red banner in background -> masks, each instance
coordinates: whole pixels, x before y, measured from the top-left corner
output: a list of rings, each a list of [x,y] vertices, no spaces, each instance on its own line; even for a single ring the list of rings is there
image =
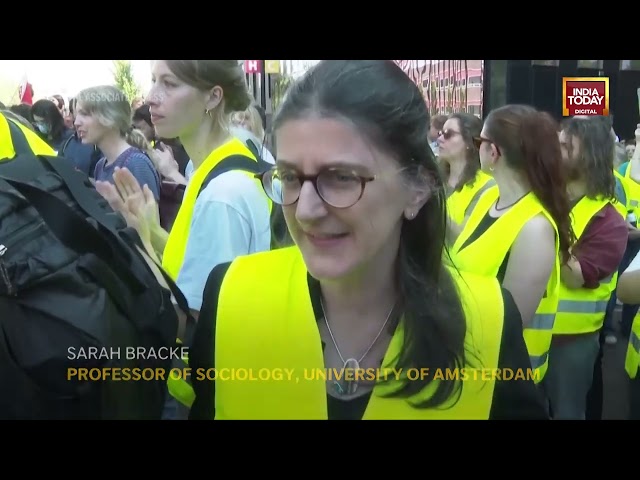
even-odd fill
[[[19,95],[20,103],[31,105],[33,104],[33,96],[34,94],[32,85],[28,81],[24,80],[21,84],[19,88]]]

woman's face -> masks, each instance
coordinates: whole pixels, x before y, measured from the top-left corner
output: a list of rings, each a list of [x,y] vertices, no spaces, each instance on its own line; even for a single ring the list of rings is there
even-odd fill
[[[40,133],[46,136],[48,136],[49,135],[51,130],[51,126],[48,121],[44,118],[36,115],[33,115],[34,123],[34,125]]]
[[[277,167],[285,197],[288,193],[294,198],[299,190],[298,202],[283,207],[284,215],[293,239],[303,254],[308,270],[315,278],[329,280],[341,279],[368,271],[373,264],[394,260],[397,254],[403,217],[415,215],[426,199],[420,203],[400,172],[400,165],[394,158],[378,149],[350,124],[337,119],[321,118],[288,120],[276,132],[278,151]],[[311,181],[306,181],[301,185],[296,179],[297,175],[318,176],[317,185],[325,200],[321,197]],[[330,204],[342,206],[352,204],[342,209]]]
[[[463,136],[462,136],[458,119],[453,118],[447,120],[444,125],[442,132],[438,137],[439,157],[443,160],[448,161],[453,158],[463,158],[465,153],[466,145]]]
[[[74,123],[78,136],[84,144],[88,144],[97,145],[110,129],[100,124],[96,117],[88,112],[81,101],[78,101],[76,107],[76,114]]]
[[[155,63],[152,74],[152,87],[147,98],[147,102],[150,107],[151,118],[154,125],[157,136],[163,138],[174,138],[184,136],[196,131],[202,122],[207,110],[206,106],[209,93],[197,89],[180,80],[168,67],[165,61],[160,60]]]

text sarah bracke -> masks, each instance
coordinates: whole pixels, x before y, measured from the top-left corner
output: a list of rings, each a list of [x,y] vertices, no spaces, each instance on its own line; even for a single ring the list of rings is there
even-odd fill
[[[129,346],[125,347],[69,347],[67,359],[70,360],[146,360],[150,359],[161,360],[187,360],[189,348],[185,346],[164,347],[160,347],[156,349],[136,346]]]

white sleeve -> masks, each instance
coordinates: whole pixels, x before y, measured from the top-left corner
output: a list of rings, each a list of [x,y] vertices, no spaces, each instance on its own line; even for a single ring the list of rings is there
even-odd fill
[[[640,251],[634,258],[631,262],[630,264],[624,272],[626,273],[628,272],[632,272],[640,270]]]

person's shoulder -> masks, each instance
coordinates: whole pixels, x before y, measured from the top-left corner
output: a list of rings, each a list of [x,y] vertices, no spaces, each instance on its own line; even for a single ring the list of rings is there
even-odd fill
[[[218,202],[233,205],[252,203],[258,201],[263,202],[263,191],[251,173],[242,171],[235,170],[223,173],[209,182],[199,195],[197,202]]]
[[[627,223],[626,218],[622,216],[620,211],[616,207],[612,200],[603,206],[600,210],[596,212],[589,224],[591,227],[594,223],[600,225],[602,228],[603,224],[607,229],[614,228],[622,228],[627,229]]]
[[[129,150],[124,152],[122,156],[128,158],[130,161],[135,159],[146,162],[151,162],[151,160],[146,152],[136,147],[131,147]]]
[[[539,243],[541,239],[547,239],[552,243],[556,235],[557,227],[552,217],[545,212],[541,212],[531,217],[523,226],[518,236],[519,239],[526,239],[532,246]]]
[[[123,152],[120,157],[119,160],[122,164],[126,164],[127,166],[138,167],[138,169],[143,165],[147,167],[153,171],[155,171],[154,165],[147,153],[140,149],[136,147],[132,147],[127,151]]]
[[[269,250],[251,253],[251,254],[239,256],[230,261],[218,264],[209,273],[205,288],[211,293],[213,297],[217,298],[220,288],[229,274],[233,267],[233,273],[242,272],[268,273],[274,264],[284,266],[296,261],[300,261],[301,256],[299,250],[295,247],[287,247],[274,250]]]

